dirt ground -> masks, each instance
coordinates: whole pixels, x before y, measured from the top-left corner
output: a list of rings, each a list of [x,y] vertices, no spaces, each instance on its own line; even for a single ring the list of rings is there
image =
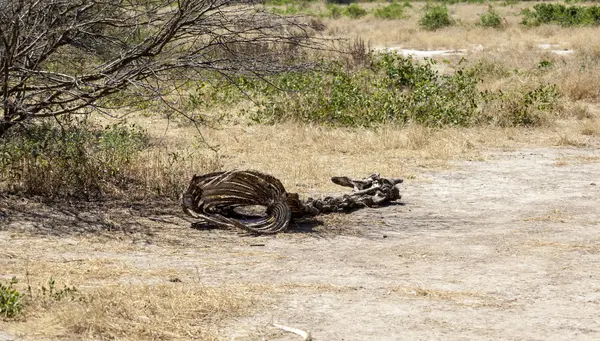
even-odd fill
[[[82,288],[97,286],[117,281],[126,284],[171,282],[251,286],[262,302],[248,315],[228,320],[220,327],[219,336],[225,340],[300,340],[298,336],[273,329],[270,324],[274,322],[309,331],[315,340],[575,340],[600,340],[600,161],[600,152],[594,149],[539,148],[514,151],[489,151],[482,160],[452,162],[448,170],[421,170],[414,179],[407,179],[401,186],[402,204],[333,217],[326,227],[313,224],[294,225],[294,232],[268,237],[244,236],[232,231],[202,231],[191,229],[175,206],[133,204],[71,209],[51,207],[22,199],[8,199],[0,233],[1,276],[23,276],[25,266],[34,282],[49,274]],[[36,333],[32,327],[41,325],[34,321],[0,322],[0,340],[31,340],[62,339],[60,332]],[[91,277],[88,271],[100,267],[102,271]]]

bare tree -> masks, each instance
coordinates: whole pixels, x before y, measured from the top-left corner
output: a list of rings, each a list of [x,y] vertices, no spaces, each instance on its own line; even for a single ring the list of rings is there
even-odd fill
[[[0,0],[0,107],[3,113],[0,119],[0,138],[15,124],[41,118],[73,113],[85,114],[95,110],[109,110],[116,102],[105,99],[124,90],[145,98],[154,97],[162,98],[178,83],[201,76],[208,71],[216,72],[232,81],[240,74],[259,76],[295,69],[303,65],[296,53],[304,47],[315,48],[319,43],[312,37],[310,27],[295,18],[283,17],[266,11],[257,3],[261,0]]]

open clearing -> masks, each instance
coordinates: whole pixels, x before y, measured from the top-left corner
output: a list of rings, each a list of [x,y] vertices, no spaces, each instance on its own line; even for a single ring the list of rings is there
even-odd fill
[[[361,211],[347,216],[337,216],[325,227],[303,224],[290,233],[269,237],[241,236],[232,231],[199,231],[190,229],[175,207],[148,207],[138,204],[70,209],[9,200],[12,212],[0,235],[4,274],[23,277],[26,268],[34,282],[51,275],[83,290],[120,284],[133,286],[232,286],[256,296],[255,306],[236,318],[226,319],[217,334],[223,339],[246,340],[295,340],[299,337],[268,327],[272,321],[311,331],[315,340],[515,339],[519,340],[574,339],[600,339],[600,238],[597,231],[600,226],[600,154],[594,149],[537,148],[506,152],[488,151],[484,161],[456,161],[451,169],[432,172],[424,170],[418,177],[402,184],[403,205]],[[28,340],[40,335],[61,337],[64,325],[50,312],[31,317],[24,322],[0,322],[0,329],[10,333],[3,339]],[[192,335],[174,334],[168,338],[188,339]]]

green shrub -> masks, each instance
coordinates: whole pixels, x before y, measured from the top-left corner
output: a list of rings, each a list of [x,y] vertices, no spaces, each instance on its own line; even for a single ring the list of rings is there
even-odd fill
[[[400,19],[405,18],[404,7],[405,9],[406,5],[411,6],[407,3],[401,4],[394,2],[386,6],[375,9],[373,14],[377,18],[391,20],[396,19]]]
[[[347,6],[336,5],[334,4],[327,5],[328,11],[329,12],[325,15],[330,18],[337,19],[343,16],[346,16],[355,19],[365,16],[368,12],[357,4],[351,4]]]
[[[327,6],[328,10],[328,14],[326,16],[333,19],[338,19],[344,15],[344,10],[342,6],[336,5],[329,5]]]
[[[535,126],[544,122],[550,112],[554,111],[557,108],[559,95],[556,84],[540,85],[532,89],[524,87],[515,89],[512,91],[486,92],[482,94],[483,103],[481,119],[487,123],[491,122],[501,126]]]
[[[565,6],[564,4],[552,3],[541,3],[533,6],[533,9],[524,9],[522,12],[523,17],[522,24],[528,26],[538,26],[542,24],[557,24],[565,27],[574,26],[597,26],[600,22],[600,7],[596,6]]]
[[[503,26],[503,21],[504,19],[495,11],[491,5],[489,5],[488,11],[481,15],[480,17],[480,21],[479,25],[485,27],[499,28]]]
[[[367,11],[358,5],[356,4],[352,4],[347,7],[345,11],[345,15],[349,17],[354,19],[362,17],[366,15]]]
[[[106,189],[114,186],[124,188],[131,182],[128,172],[139,152],[148,146],[149,140],[146,132],[134,125],[129,126],[121,124],[112,125],[102,130],[87,121],[65,116],[54,120],[44,121],[11,131],[4,139],[1,155],[0,172],[0,180],[8,183],[13,190],[23,191],[29,194],[52,197],[61,196],[83,197],[88,198],[98,196]]]
[[[289,74],[272,80],[276,87],[290,90],[284,93],[268,91],[258,111],[250,117],[258,123],[271,123],[288,120],[329,125],[352,126],[373,126],[394,122],[399,123],[411,121],[433,126],[450,125],[469,125],[476,113],[477,88],[477,78],[474,70],[460,69],[452,75],[440,75],[433,67],[435,62],[429,59],[422,63],[393,53],[388,53],[375,58],[371,69],[349,71],[337,64],[329,65],[327,72],[317,71],[301,74]]]
[[[543,59],[538,64],[537,68],[540,70],[546,70],[551,69],[554,65],[554,63],[553,62],[549,60]]]
[[[21,313],[23,306],[21,299],[23,295],[17,291],[13,286],[18,281],[14,277],[7,286],[0,282],[0,316],[7,318],[13,318],[17,316]]]
[[[387,124],[402,124],[406,122],[415,122],[430,126],[489,124],[508,126],[536,125],[541,123],[556,107],[559,94],[555,85],[546,85],[535,88],[512,88],[491,92],[480,92],[477,87],[481,77],[491,73],[506,76],[506,69],[483,70],[488,64],[477,63],[474,67],[466,67],[459,63],[453,73],[441,74],[437,71],[435,60],[429,59],[418,61],[392,52],[371,56],[367,67],[350,69],[342,66],[347,64],[337,63],[324,64],[320,69],[302,73],[290,73],[268,79],[272,83],[244,89],[260,98],[257,109],[246,113],[254,122],[267,124],[285,121],[291,121],[332,126],[372,127]]]
[[[428,4],[425,8],[424,14],[420,20],[420,25],[424,28],[428,30],[436,30],[445,27],[450,26],[454,24],[454,20],[450,18],[447,7],[444,5],[431,6]]]

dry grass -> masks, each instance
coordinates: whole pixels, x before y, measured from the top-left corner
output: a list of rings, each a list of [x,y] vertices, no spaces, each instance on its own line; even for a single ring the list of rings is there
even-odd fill
[[[539,216],[529,217],[522,220],[527,221],[550,222],[557,223],[565,223],[569,221],[572,217],[568,215],[562,211],[558,209],[553,209],[550,213],[545,215]]]
[[[436,289],[424,288],[420,286],[398,286],[389,291],[404,298],[420,299],[442,301],[451,302],[460,306],[477,307],[489,307],[504,308],[510,305],[512,301],[497,298],[483,293],[467,291],[440,290]]]
[[[583,135],[595,137],[600,136],[600,120],[596,119],[589,119],[591,120],[586,120],[582,125],[580,129],[580,133]]]
[[[407,9],[408,18],[399,20],[379,20],[369,15],[360,19],[341,18],[324,20],[327,28],[325,32],[329,35],[350,37],[359,36],[372,43],[374,47],[383,46],[398,46],[415,49],[470,49],[474,47],[482,48],[488,51],[499,51],[510,52],[516,50],[534,51],[540,44],[560,44],[556,49],[569,48],[580,50],[584,53],[591,54],[599,52],[598,44],[590,44],[597,33],[594,28],[578,28],[575,36],[572,28],[564,28],[553,25],[543,25],[538,27],[526,28],[520,25],[522,18],[520,14],[522,9],[533,7],[536,2],[522,2],[513,6],[503,6],[499,3],[494,5],[494,10],[505,19],[507,26],[503,29],[493,29],[477,26],[480,16],[488,10],[488,4],[473,4],[461,3],[453,5],[448,5],[450,16],[458,20],[457,25],[436,31],[427,31],[419,28],[419,20],[422,15],[425,2],[412,3],[412,8]],[[366,5],[360,4],[366,8],[375,7]]]
[[[154,246],[150,254],[147,243],[136,243],[136,236],[115,235],[111,238],[84,236],[41,237],[17,232],[0,235],[0,242],[11,247],[2,255],[1,266],[8,279],[14,275],[20,280],[16,288],[25,295],[26,306],[22,317],[16,321],[0,321],[0,330],[31,339],[48,338],[62,340],[77,338],[104,340],[110,339],[121,340],[218,340],[224,323],[228,323],[234,318],[247,315],[266,302],[257,295],[259,289],[264,292],[265,288],[258,288],[242,283],[238,284],[231,282],[217,286],[205,284],[197,271],[171,267],[168,261],[177,248],[163,248]],[[77,290],[58,300],[41,291],[42,286],[48,287],[50,278],[56,279],[55,292],[67,287]],[[168,231],[163,227],[161,235],[155,239],[165,242],[171,233],[186,234],[182,230]],[[209,253],[202,261],[195,261],[197,267],[204,267],[211,262]],[[155,264],[157,257],[166,257],[166,261]],[[27,294],[29,285],[32,289],[31,295]]]
[[[186,340],[190,339],[213,340],[219,339],[218,327],[226,320],[251,312],[257,303],[253,294],[244,288],[217,288],[191,284],[177,284],[159,285],[116,285],[99,288],[81,290],[62,300],[43,303],[37,298],[26,308],[27,320],[21,324],[7,326],[8,332],[35,337],[70,338],[130,340]]]
[[[556,143],[557,146],[568,147],[582,147],[586,146],[586,143],[581,141],[576,137],[571,136],[568,134],[560,134]]]
[[[520,10],[534,6],[535,2],[524,2],[513,6],[494,6],[495,10],[506,19],[507,24],[505,29],[490,29],[475,25],[479,19],[479,15],[488,9],[488,4],[458,4],[449,6],[451,16],[460,20],[457,25],[436,31],[420,30],[418,21],[425,3],[414,3],[413,8],[408,10],[409,18],[402,20],[378,20],[370,16],[358,20],[346,18],[326,20],[327,34],[337,37],[360,37],[376,49],[386,47],[427,50],[457,49],[463,51],[462,55],[436,57],[436,59],[459,60],[462,56],[473,63],[486,62],[497,72],[491,77],[487,77],[482,89],[496,89],[530,84],[551,83],[557,84],[561,93],[571,101],[596,100],[600,97],[600,93],[597,87],[591,86],[600,76],[600,64],[597,57],[600,53],[600,43],[594,43],[598,31],[594,28],[565,28],[553,25],[543,25],[538,27],[528,28],[521,26]],[[552,62],[551,67],[546,70],[536,70],[542,60]],[[574,50],[575,53],[560,55],[551,51]]]
[[[560,166],[565,166],[571,164],[581,165],[582,164],[599,163],[600,161],[600,156],[574,156],[572,157],[562,157],[557,159],[555,163],[555,165]]]
[[[220,161],[224,169],[254,169],[272,174],[281,179],[287,190],[310,195],[326,192],[339,192],[340,188],[327,180],[332,176],[343,175],[358,177],[378,172],[385,176],[403,176],[414,173],[414,167],[438,168],[445,167],[450,159],[471,159],[480,158],[479,152],[482,147],[504,147],[511,145],[523,138],[521,129],[484,128],[459,128],[433,129],[415,125],[404,127],[391,127],[377,130],[330,128],[292,124],[278,124],[270,126],[257,125],[249,126],[234,125],[205,131],[205,139],[218,148]],[[173,146],[185,145],[185,139],[194,135],[193,128],[178,127],[169,130],[168,135],[173,136]],[[159,125],[153,123],[152,128],[162,131]],[[543,134],[536,138],[544,138]]]
[[[580,135],[581,123],[567,120],[558,124],[534,129],[489,127],[431,129],[416,124],[403,127],[389,127],[376,130],[333,128],[295,124],[257,125],[229,125],[216,129],[207,129],[204,133],[205,139],[218,149],[219,161],[224,169],[254,169],[272,174],[280,179],[288,191],[309,195],[328,193],[338,193],[344,190],[328,181],[331,176],[345,175],[359,177],[378,172],[385,176],[402,177],[418,174],[424,169],[448,168],[450,160],[463,159],[482,159],[482,151],[491,148],[510,150],[524,146],[553,146],[557,144],[557,135],[563,145],[595,144],[588,136]],[[192,128],[181,126],[168,130],[167,137],[173,148],[185,148],[186,143],[193,143],[196,132]],[[164,132],[158,122],[152,122],[151,131]],[[210,155],[211,151],[205,150],[206,155]]]

